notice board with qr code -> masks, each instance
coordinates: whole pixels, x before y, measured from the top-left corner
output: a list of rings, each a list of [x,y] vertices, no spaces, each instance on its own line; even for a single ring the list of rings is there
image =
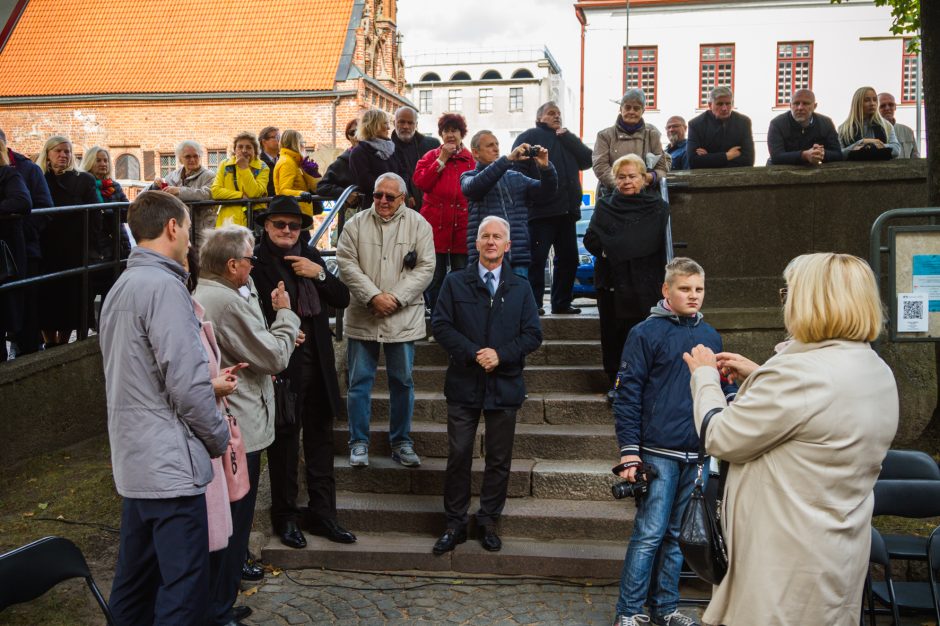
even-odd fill
[[[940,341],[940,226],[901,226],[889,228],[889,290],[887,301],[890,316],[889,325],[891,339],[898,342]]]

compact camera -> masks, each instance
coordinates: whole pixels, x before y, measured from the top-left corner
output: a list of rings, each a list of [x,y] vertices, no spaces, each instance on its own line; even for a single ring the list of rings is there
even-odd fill
[[[659,475],[654,466],[644,463],[638,469],[635,482],[624,481],[611,486],[612,496],[616,499],[622,499],[628,497],[640,498],[648,492],[649,482]],[[612,473],[617,474],[624,469],[624,463],[612,468]]]
[[[532,158],[538,157],[541,152],[542,148],[539,146],[531,146],[525,151],[525,156]]]

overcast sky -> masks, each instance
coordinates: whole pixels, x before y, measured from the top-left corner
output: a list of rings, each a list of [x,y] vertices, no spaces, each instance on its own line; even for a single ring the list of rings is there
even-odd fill
[[[451,3],[440,0],[398,0],[398,30],[404,37],[402,50],[407,64],[409,56],[415,53],[436,50],[485,48],[500,49],[547,47],[561,66],[567,87],[576,93],[578,87],[580,56],[580,25],[575,16],[573,0],[470,0]]]

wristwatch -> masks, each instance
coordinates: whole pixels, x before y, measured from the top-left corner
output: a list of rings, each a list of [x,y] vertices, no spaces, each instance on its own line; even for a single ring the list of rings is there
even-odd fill
[[[316,280],[320,282],[324,282],[326,279],[326,275],[325,271],[321,269],[319,273],[316,278]]]

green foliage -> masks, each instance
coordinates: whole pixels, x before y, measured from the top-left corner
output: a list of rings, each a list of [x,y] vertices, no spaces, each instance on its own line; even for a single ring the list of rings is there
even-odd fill
[[[920,0],[874,0],[875,6],[890,6],[893,20],[890,30],[894,35],[915,34],[919,35],[921,19]],[[919,36],[913,39],[911,43],[912,52],[919,48]],[[829,0],[833,4],[841,4],[850,0]]]

